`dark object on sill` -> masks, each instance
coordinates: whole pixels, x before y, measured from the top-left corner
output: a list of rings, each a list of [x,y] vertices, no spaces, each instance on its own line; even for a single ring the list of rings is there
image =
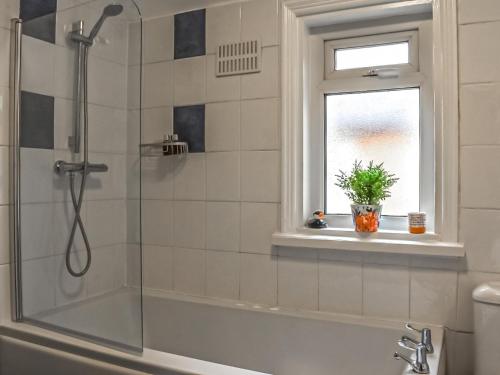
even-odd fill
[[[328,227],[328,225],[324,220],[325,215],[323,211],[319,210],[313,213],[313,217],[312,218],[308,220],[307,224],[309,228],[316,229],[323,229]]]

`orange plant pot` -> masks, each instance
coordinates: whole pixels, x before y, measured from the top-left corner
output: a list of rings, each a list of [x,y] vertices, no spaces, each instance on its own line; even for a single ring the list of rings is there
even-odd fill
[[[372,233],[377,232],[379,228],[381,215],[382,207],[381,205],[356,205],[352,204],[351,208],[353,219],[353,223],[355,227],[356,232],[367,233]]]

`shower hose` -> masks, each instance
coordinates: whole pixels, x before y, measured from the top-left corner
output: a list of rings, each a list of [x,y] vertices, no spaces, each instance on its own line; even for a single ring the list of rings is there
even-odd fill
[[[83,143],[84,148],[83,157],[83,167],[81,173],[82,177],[80,183],[79,194],[77,195],[75,187],[75,174],[81,172],[70,172],[69,177],[71,198],[75,213],[75,216],[71,228],[69,239],[67,244],[65,261],[68,272],[74,277],[82,277],[87,273],[91,265],[92,259],[92,254],[87,234],[81,216],[81,212],[88,174],[88,46],[82,45],[80,57],[82,63],[81,65],[82,69],[77,73],[81,75],[83,86],[83,93],[82,97],[83,107],[83,124],[84,128]],[[71,263],[71,250],[74,243],[77,228],[79,228],[84,241],[86,252],[86,263],[81,271],[75,271]],[[76,116],[81,116],[80,108],[82,103],[78,103]]]

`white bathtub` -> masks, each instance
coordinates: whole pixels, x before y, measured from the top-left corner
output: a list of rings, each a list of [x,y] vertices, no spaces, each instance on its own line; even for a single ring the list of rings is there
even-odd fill
[[[413,373],[405,363],[392,358],[397,347],[396,342],[404,333],[402,322],[395,322],[332,314],[294,311],[226,301],[186,296],[173,293],[144,291],[144,354],[140,357],[123,353],[25,325],[8,324],[13,332],[20,328],[24,332],[36,333],[35,337],[50,337],[49,343],[62,342],[58,349],[144,373],[165,374],[238,375],[254,375],[261,373],[280,375],[355,375],[369,374],[398,375]],[[92,309],[107,311],[106,304],[116,304],[130,297],[130,293],[122,292],[54,312],[52,316],[53,321],[73,321],[77,315],[83,325],[92,323],[81,321],[82,316],[93,318]],[[443,330],[439,327],[431,327],[436,352],[428,357],[432,375],[444,375],[444,359]],[[116,320],[116,316],[109,316],[110,321]]]

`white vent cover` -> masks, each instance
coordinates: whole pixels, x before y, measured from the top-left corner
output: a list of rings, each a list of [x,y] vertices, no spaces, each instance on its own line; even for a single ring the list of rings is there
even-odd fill
[[[226,76],[242,74],[256,73],[261,71],[261,44],[257,39],[252,41],[248,41],[219,45],[217,49],[216,72],[216,76]]]

